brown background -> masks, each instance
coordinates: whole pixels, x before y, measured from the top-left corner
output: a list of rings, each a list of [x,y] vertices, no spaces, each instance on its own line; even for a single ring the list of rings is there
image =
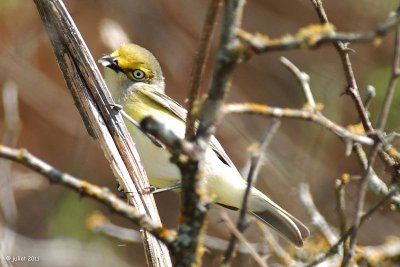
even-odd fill
[[[116,190],[116,182],[98,144],[88,136],[63,80],[42,24],[32,1],[0,0],[0,87],[8,80],[18,84],[21,119],[23,124],[17,146],[25,148],[59,169],[97,184]],[[157,56],[163,68],[169,95],[183,104],[187,94],[191,67],[208,1],[141,0],[135,1],[108,1],[86,0],[65,2],[95,58],[111,51],[100,38],[100,28],[104,19],[111,19],[120,24],[132,41],[149,49]],[[298,199],[297,190],[299,182],[308,182],[318,207],[332,225],[337,226],[334,197],[334,182],[343,172],[358,175],[361,170],[355,157],[344,157],[345,148],[341,140],[325,129],[309,122],[284,120],[267,153],[267,161],[262,170],[256,186],[309,225],[310,221]],[[229,101],[253,101],[274,106],[300,108],[305,102],[302,92],[296,80],[279,62],[279,56],[286,56],[311,77],[311,86],[317,102],[324,103],[324,113],[338,124],[345,125],[357,122],[355,109],[348,96],[342,95],[345,83],[339,59],[332,46],[327,45],[315,50],[275,52],[256,57],[238,67],[234,75]],[[120,266],[143,266],[144,258],[141,244],[129,244],[93,234],[84,227],[85,218],[94,210],[100,209],[117,224],[132,227],[90,199],[82,198],[65,188],[44,183],[34,190],[15,190],[18,218],[13,230],[33,240],[32,246],[39,246],[39,240],[54,238],[63,242],[76,240],[68,246],[59,248],[60,255],[70,251],[97,255],[100,266],[108,266],[118,256]],[[310,1],[272,1],[250,0],[246,5],[242,27],[251,32],[259,32],[278,37],[318,21]],[[389,34],[378,48],[371,44],[351,45],[357,51],[351,55],[358,84],[362,94],[369,83],[376,87],[378,96],[372,101],[371,118],[375,121],[389,77],[392,52],[393,34]],[[395,5],[395,1],[358,0],[354,1],[325,1],[326,10],[333,24],[341,31],[367,31],[386,18]],[[270,119],[244,116],[226,117],[216,133],[240,170],[248,157],[247,147],[261,138],[270,123]],[[384,210],[367,222],[360,235],[360,244],[379,244],[387,235],[399,235],[400,215]],[[178,194],[164,193],[156,196],[162,220],[168,226],[176,226],[179,207]],[[220,221],[220,208],[214,207],[209,216],[209,233],[226,239],[229,235]],[[398,116],[400,109],[398,92],[389,119],[388,130],[399,130]],[[350,185],[348,192],[348,215],[352,214],[354,198],[354,186]],[[79,260],[79,263],[59,262],[61,266],[94,266],[95,262]],[[207,74],[202,86],[203,91],[208,88],[213,59],[207,66]],[[206,255],[207,264],[218,261],[219,254],[211,252]],[[259,241],[258,232],[252,229],[246,234],[252,242]],[[0,133],[4,130],[3,107],[0,103]],[[50,266],[45,255],[36,266]],[[238,257],[237,265],[248,263],[248,257]],[[15,166],[14,171],[30,172]],[[379,165],[376,170],[382,172],[383,168]],[[212,58],[215,52],[216,41],[213,49]]]

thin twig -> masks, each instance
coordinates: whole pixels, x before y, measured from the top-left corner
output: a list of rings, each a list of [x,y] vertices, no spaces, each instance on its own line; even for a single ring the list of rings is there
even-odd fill
[[[267,267],[266,263],[254,249],[239,230],[236,228],[234,224],[229,217],[225,212],[221,212],[221,217],[223,221],[230,231],[235,235],[237,239],[248,247],[250,254],[254,259],[258,265],[263,267]]]
[[[350,175],[346,173],[345,173],[338,179],[336,179],[335,189],[336,209],[338,217],[339,224],[340,230],[340,235],[344,235],[347,229],[347,225],[346,212],[345,214],[346,209],[345,188],[350,179]],[[347,251],[347,247],[345,243],[342,247],[343,249],[341,256],[342,255],[346,255]]]
[[[400,28],[399,25],[396,29],[394,47],[391,78],[389,82],[384,100],[378,120],[376,127],[377,129],[384,130],[388,117],[394,94],[398,79],[400,75]]]
[[[368,85],[366,89],[365,97],[364,102],[365,108],[368,110],[371,103],[373,99],[376,95],[376,88],[374,86],[370,85]]]
[[[198,49],[195,57],[194,64],[192,70],[190,89],[188,100],[187,109],[188,110],[186,123],[186,127],[185,138],[188,140],[194,135],[195,131],[195,117],[196,110],[195,105],[198,100],[200,91],[200,87],[206,65],[207,60],[211,46],[212,42],[212,38],[216,28],[218,14],[221,9],[222,5],[222,0],[211,0],[207,11],[206,18],[204,21],[202,34],[201,35]]]
[[[349,180],[350,179],[349,174],[342,174],[341,178],[336,179],[335,191],[336,203],[336,208],[338,216],[340,231],[341,235],[343,235],[347,229],[347,225],[345,212],[346,208],[345,195],[345,187]]]
[[[358,231],[360,227],[361,219],[364,211],[365,199],[367,191],[368,184],[372,173],[372,169],[379,151],[379,144],[375,144],[371,149],[368,159],[368,166],[364,173],[362,178],[361,178],[359,190],[356,205],[355,213],[352,227],[353,230],[350,236],[350,240],[349,247],[346,254],[343,257],[342,267],[347,267],[350,265],[355,253],[355,247],[357,240]]]
[[[271,107],[266,105],[254,103],[230,103],[225,105],[224,106],[224,113],[229,114],[244,114],[259,115],[268,116],[276,118],[298,119],[310,121],[314,122],[323,126],[331,131],[341,138],[346,142],[352,141],[360,143],[366,145],[373,145],[374,142],[373,139],[367,136],[363,135],[356,134],[351,132],[345,128],[333,122],[327,118],[320,112],[316,113],[310,110],[302,109],[295,109],[285,108]]]
[[[248,205],[248,199],[253,185],[256,181],[259,171],[263,161],[263,155],[271,140],[274,135],[277,131],[280,125],[280,120],[275,120],[270,127],[261,141],[258,149],[251,154],[250,159],[250,167],[249,172],[247,178],[247,186],[243,197],[242,204],[238,221],[236,226],[237,230],[242,234],[249,224],[246,218]],[[228,266],[235,255],[236,251],[236,247],[237,239],[236,235],[232,233],[231,237],[222,262],[222,266]]]
[[[282,64],[292,72],[299,82],[302,88],[307,102],[312,110],[316,109],[316,105],[309,83],[310,78],[308,74],[299,70],[291,61],[284,57],[281,57],[280,60]]]
[[[340,57],[344,71],[346,77],[347,83],[346,93],[350,95],[355,105],[366,133],[373,133],[373,128],[371,122],[369,118],[363,102],[360,96],[359,91],[354,74],[349,54],[348,43],[348,39],[345,43],[340,41],[334,41],[333,44],[337,51]],[[323,6],[321,0],[311,0],[315,8],[320,20],[320,22],[324,24],[329,23],[329,21]],[[400,15],[396,12],[394,16],[390,16],[388,20],[381,25],[392,25],[387,29],[392,28],[400,22]],[[380,27],[378,27],[375,33],[380,33],[382,32]],[[376,35],[372,35],[371,38],[375,38]]]
[[[64,185],[74,190],[83,196],[87,196],[109,207],[116,213],[128,219],[143,229],[149,232],[167,245],[171,247],[176,240],[176,232],[162,227],[160,223],[152,220],[147,215],[140,212],[136,208],[129,205],[123,201],[117,196],[109,191],[109,189],[100,187],[62,172],[36,157],[23,149],[13,149],[0,144],[0,157],[16,162],[25,166],[36,172],[37,172],[48,178],[50,182]]]
[[[330,246],[334,245],[337,239],[337,236],[331,228],[325,219],[318,210],[313,200],[310,192],[309,185],[305,183],[301,183],[303,184],[300,184],[299,193],[301,202],[302,202],[311,218],[313,223],[325,238],[329,244]]]
[[[339,248],[346,239],[351,235],[354,230],[353,226],[349,228],[331,248],[320,256],[318,257],[310,263],[307,264],[306,267],[311,267],[315,266],[324,261],[330,257],[338,253],[339,249]],[[361,216],[359,226],[360,229],[364,222],[368,220],[376,211],[384,205],[389,202],[389,201],[393,196],[395,194],[399,191],[399,187],[398,189],[399,184],[395,184],[397,185],[393,185],[388,194],[386,195],[378,202],[373,206],[365,213]]]

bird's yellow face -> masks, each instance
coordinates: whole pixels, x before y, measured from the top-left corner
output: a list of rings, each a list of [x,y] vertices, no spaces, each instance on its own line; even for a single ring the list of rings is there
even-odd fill
[[[157,60],[151,52],[135,44],[123,44],[115,51],[109,55],[102,57],[99,62],[104,66],[115,71],[115,73],[123,76],[123,78],[129,79],[132,83],[136,83],[140,82],[155,86],[164,91],[164,79],[159,62]]]

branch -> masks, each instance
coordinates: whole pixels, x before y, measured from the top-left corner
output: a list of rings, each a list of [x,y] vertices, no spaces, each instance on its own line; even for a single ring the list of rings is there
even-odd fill
[[[350,236],[350,241],[349,248],[346,254],[344,255],[342,265],[344,267],[350,266],[350,265],[355,253],[355,248],[357,240],[358,231],[360,227],[362,216],[364,211],[365,201],[368,185],[373,169],[372,169],[375,162],[376,157],[379,151],[379,144],[375,144],[371,149],[370,153],[368,157],[368,165],[361,179],[360,184],[359,190],[356,203],[355,214],[352,227],[353,228],[352,232]]]
[[[206,187],[201,175],[202,169],[200,166],[216,123],[221,115],[221,111],[224,100],[229,90],[229,82],[233,70],[238,61],[237,49],[238,41],[235,36],[234,32],[240,26],[242,15],[244,0],[225,0],[224,19],[221,40],[217,54],[216,66],[210,88],[207,93],[207,97],[194,118],[193,121],[199,120],[199,127],[195,135],[192,139],[198,150],[198,156],[195,160],[178,158],[177,164],[180,169],[182,177],[182,183],[181,198],[182,202],[181,209],[181,221],[178,232],[177,252],[175,255],[175,264],[178,266],[201,265],[201,258],[204,251],[201,246],[201,236],[205,228],[206,212],[210,202],[206,193]]]
[[[392,197],[399,192],[399,184],[394,184],[391,188],[388,193],[365,213],[362,215],[359,221],[359,225],[358,228],[362,228],[361,227],[365,221],[366,221],[373,216],[372,215],[384,205],[389,202]],[[315,266],[324,261],[330,257],[338,253],[339,248],[348,237],[352,234],[354,230],[354,226],[351,226],[340,238],[331,248],[316,259],[310,263],[307,264],[306,267],[311,267]]]
[[[36,157],[23,149],[13,149],[0,144],[0,157],[10,160],[25,166],[34,171],[39,173],[48,178],[50,182],[60,184],[70,188],[74,190],[83,196],[87,196],[107,206],[116,213],[128,219],[143,229],[149,232],[164,243],[171,247],[176,240],[176,232],[162,227],[160,223],[151,219],[147,215],[142,213],[135,208],[120,200],[118,196],[110,192],[108,188],[102,188],[86,181],[83,181],[68,174],[62,172]]]
[[[318,210],[313,200],[310,192],[309,185],[303,182],[300,186],[299,191],[300,199],[307,211],[312,220],[313,223],[318,229],[325,238],[326,240],[329,244],[331,246],[335,244],[335,240],[337,240],[337,236],[331,228],[325,219]]]
[[[367,136],[363,135],[355,134],[343,127],[338,125],[327,118],[321,113],[319,112],[316,113],[310,110],[271,107],[266,105],[254,103],[229,103],[224,106],[224,114],[244,114],[257,115],[268,116],[276,118],[297,119],[315,122],[316,123],[326,128],[334,133],[345,141],[345,143],[350,142],[357,142],[366,145],[371,145],[374,143],[373,139]]]
[[[347,40],[345,44],[341,41],[335,40],[333,44],[337,51],[340,57],[346,78],[347,82],[347,86],[346,93],[350,95],[355,105],[366,133],[371,133],[374,131],[363,102],[360,96],[359,91],[354,74],[351,63],[349,53],[348,45],[349,40]],[[386,33],[389,29],[395,27],[400,21],[400,16],[396,11],[395,15],[389,17],[389,19],[376,29],[370,38],[372,39],[376,37]],[[329,21],[323,6],[321,0],[311,0],[314,6],[319,17],[321,23],[326,25]]]
[[[307,102],[312,110],[315,110],[316,106],[316,104],[313,96],[311,90],[309,83],[310,78],[308,74],[299,70],[291,61],[284,57],[281,57],[280,60],[283,65],[290,71],[292,72],[299,82],[302,88]]]
[[[248,199],[252,188],[255,182],[259,172],[261,166],[263,161],[263,155],[271,140],[273,136],[277,131],[280,125],[280,121],[275,120],[272,125],[263,138],[258,148],[251,154],[250,161],[250,166],[248,175],[247,180],[247,186],[243,197],[242,204],[238,221],[236,226],[237,230],[242,234],[249,224],[246,218],[247,212]],[[228,266],[234,256],[236,251],[236,247],[237,239],[236,235],[232,233],[231,237],[222,262],[222,266]]]
[[[294,35],[286,35],[280,38],[270,38],[269,36],[258,33],[249,33],[241,29],[236,32],[237,35],[247,47],[244,48],[248,54],[254,53],[259,54],[274,51],[278,51],[309,48],[307,49],[317,48],[321,45],[340,42],[345,43],[349,42],[356,43],[374,42],[376,44],[380,43],[380,38],[384,36],[400,23],[400,14],[396,11],[388,17],[388,19],[383,22],[374,29],[364,33],[356,33],[336,32],[333,25],[329,23],[326,16],[320,16],[322,25],[312,25],[302,28]],[[320,9],[318,12],[322,12]]]
[[[379,196],[383,196],[387,194],[388,194],[389,190],[387,185],[380,179],[374,170],[375,169],[372,169],[370,175],[368,186],[368,190]],[[368,170],[368,160],[366,155],[365,152],[360,144],[354,144],[354,150],[356,153],[358,159],[364,171]],[[400,196],[397,194],[392,197],[391,201],[397,205],[398,206],[400,206]]]

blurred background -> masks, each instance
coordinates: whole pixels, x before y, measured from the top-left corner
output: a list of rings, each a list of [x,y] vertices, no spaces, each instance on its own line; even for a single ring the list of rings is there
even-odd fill
[[[2,92],[0,107],[0,132],[3,137],[2,141],[19,148],[26,148],[35,155],[61,170],[101,186],[107,186],[116,193],[117,184],[98,144],[88,136],[59,70],[48,38],[33,1],[13,0],[0,0],[0,85]],[[87,220],[94,211],[100,210],[116,225],[133,227],[92,200],[84,198],[64,187],[49,184],[45,179],[17,165],[2,162],[0,194],[1,206],[1,250],[4,255],[41,255],[38,263],[15,263],[14,266],[145,266],[143,245],[129,243],[96,234],[87,228]],[[120,26],[130,40],[152,51],[160,61],[166,78],[167,93],[183,105],[187,96],[191,68],[207,7],[208,1],[144,0],[130,1],[124,0],[69,0],[65,3],[88,45],[95,59],[113,50],[108,39],[115,40],[112,30]],[[363,173],[355,156],[345,157],[345,147],[341,140],[325,129],[312,123],[284,119],[266,154],[266,160],[257,182],[257,187],[309,226],[311,222],[298,198],[298,187],[301,182],[308,183],[318,208],[332,226],[338,227],[334,193],[335,180],[344,172],[356,175]],[[311,76],[311,87],[316,100],[324,105],[323,113],[339,125],[357,124],[358,118],[350,98],[343,94],[345,82],[339,58],[332,46],[326,45],[318,49],[276,52],[254,57],[248,62],[239,66],[234,73],[229,102],[251,101],[279,107],[301,108],[305,102],[302,91],[295,78],[278,61],[284,55]],[[250,32],[261,32],[273,37],[296,33],[299,28],[319,22],[310,0],[284,1],[249,0],[244,11],[243,28]],[[364,95],[367,85],[374,85],[378,92],[370,107],[371,119],[376,121],[390,75],[394,34],[390,33],[378,47],[368,44],[350,45],[355,51],[351,56],[360,92]],[[352,1],[325,1],[325,8],[331,21],[339,31],[368,31],[387,18],[390,11],[396,8],[397,1],[356,0]],[[217,136],[238,168],[242,169],[249,156],[248,146],[259,141],[272,121],[268,118],[246,116],[227,116],[217,130]],[[389,235],[399,235],[400,215],[384,208],[362,227],[359,240],[363,245],[378,245]],[[176,227],[178,219],[179,196],[171,191],[155,196],[163,223],[169,227]],[[4,119],[4,108],[12,97],[12,87],[17,89],[21,126],[10,138]],[[221,207],[213,207],[209,215],[209,235],[229,239],[229,233],[221,220]],[[397,91],[386,130],[399,131],[400,99]],[[208,88],[218,37],[216,37],[202,86],[203,93]],[[350,184],[347,191],[347,216],[353,215],[355,196],[354,186]],[[205,257],[205,266],[218,263],[222,252],[208,251]],[[252,242],[260,242],[259,232],[252,227],[245,235]],[[252,262],[248,256],[239,256],[234,262],[238,267]],[[378,164],[376,169],[388,183],[383,166]],[[369,195],[367,207],[379,198]],[[228,212],[235,218],[236,212]]]

